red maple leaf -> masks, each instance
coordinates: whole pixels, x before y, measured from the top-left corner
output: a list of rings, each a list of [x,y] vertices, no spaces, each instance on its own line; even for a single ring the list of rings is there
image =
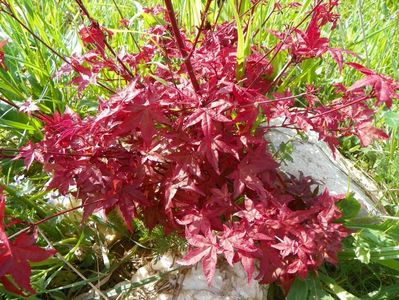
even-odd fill
[[[44,162],[44,157],[42,152],[37,145],[33,144],[30,140],[29,143],[21,148],[19,153],[16,157],[15,159],[22,158],[24,158],[24,162],[25,166],[29,169],[34,160],[42,163]]]
[[[97,73],[93,72],[91,69],[80,65],[76,65],[75,67],[74,65],[74,69],[78,74],[78,76],[77,76],[71,80],[71,83],[74,84],[78,85],[78,92],[81,93],[85,88],[91,84],[97,85]]]
[[[245,228],[236,226],[238,228],[231,228],[225,225],[224,224],[222,233],[219,237],[220,241],[221,252],[225,255],[225,257],[228,263],[232,266],[235,258],[240,261],[247,275],[248,283],[252,280],[255,267],[255,255],[258,250],[254,243],[253,239],[248,237],[248,233],[246,232]]]
[[[370,122],[363,122],[365,123],[361,123],[356,126],[356,134],[359,138],[362,146],[366,147],[372,143],[373,141],[378,139],[385,140],[389,138],[389,137],[383,130],[373,127]]]
[[[219,246],[217,242],[217,237],[213,234],[209,228],[205,234],[198,233],[192,232],[186,228],[186,233],[185,235],[189,244],[196,248],[192,248],[178,263],[182,265],[193,265],[202,260],[202,268],[209,286],[210,286],[216,270],[217,257]]]
[[[4,58],[5,54],[3,50],[3,47],[8,43],[8,39],[3,39],[5,40],[0,41],[0,67],[4,69],[5,70],[7,70],[7,68],[4,62]]]
[[[118,132],[118,134],[122,134],[126,132],[130,131],[135,128],[139,128],[141,132],[144,141],[147,145],[151,145],[152,138],[156,132],[155,128],[155,124],[158,123],[168,124],[169,120],[163,115],[161,110],[159,109],[159,105],[146,102],[147,103],[141,104],[133,103],[125,108],[126,113],[124,117],[123,122],[120,126],[121,129]]]
[[[219,135],[214,137],[209,136],[205,136],[202,140],[200,145],[197,150],[204,155],[215,170],[217,174],[220,174],[219,167],[219,152],[224,153],[228,153],[234,156],[239,161],[239,155],[237,151],[231,146],[224,142],[222,135]]]
[[[102,54],[104,54],[106,41],[106,37],[112,37],[112,32],[104,28],[93,22],[90,26],[84,27],[83,28],[79,30],[79,33],[80,37],[85,44],[94,44],[100,52]]]
[[[344,61],[343,54],[346,54],[358,57],[354,52],[338,48],[333,48],[329,47],[327,51],[335,61],[337,64],[340,71],[342,71]]]
[[[206,107],[202,107],[196,108],[192,114],[185,120],[184,129],[192,126],[200,122],[201,122],[201,126],[204,136],[209,137],[212,133],[214,129],[214,121],[221,122],[230,122],[232,121],[223,114],[224,111],[231,107],[231,104],[223,100],[219,100],[210,103]]]
[[[165,210],[169,210],[172,206],[172,200],[175,196],[179,189],[183,190],[192,191],[200,195],[205,196],[205,194],[200,190],[196,184],[195,180],[190,177],[187,173],[185,173],[183,169],[177,167],[174,171],[173,175],[165,181],[165,198],[166,202],[165,206]]]
[[[369,86],[373,88],[375,95],[377,99],[377,104],[385,103],[389,109],[392,105],[392,98],[399,99],[399,94],[395,93],[399,88],[399,83],[394,81],[393,79],[387,76],[379,74],[361,65],[356,63],[351,62],[346,64],[350,66],[364,74],[366,77],[355,82],[347,91],[347,93],[355,91],[361,88]]]
[[[280,243],[272,245],[270,246],[278,250],[280,250],[280,255],[281,253],[282,257],[285,257],[291,254],[295,255],[298,251],[298,242],[295,240],[293,240],[286,236],[284,236],[284,238]]]
[[[238,196],[243,192],[245,187],[246,187],[256,192],[260,195],[265,196],[266,192],[264,185],[260,178],[257,176],[261,173],[268,170],[275,170],[278,166],[277,162],[266,152],[266,147],[263,145],[259,145],[254,151],[248,152],[245,158],[239,163],[238,168],[229,175],[229,178],[234,179],[234,197]]]
[[[30,283],[31,268],[30,267],[29,262],[39,262],[45,260],[57,252],[54,250],[47,250],[35,245],[37,237],[37,233],[36,229],[33,233],[21,233],[14,241],[10,241],[6,235],[3,223],[5,208],[5,202],[4,197],[1,197],[0,202],[0,280],[6,288],[13,292],[23,295],[24,290],[30,293],[35,293],[35,292]],[[15,283],[15,286],[7,277],[8,275],[12,277]]]

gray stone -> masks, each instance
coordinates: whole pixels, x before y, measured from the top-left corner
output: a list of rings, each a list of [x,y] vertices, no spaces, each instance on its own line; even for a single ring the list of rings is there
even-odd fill
[[[345,194],[349,192],[353,192],[356,198],[360,203],[362,208],[358,217],[370,214],[375,215],[380,215],[385,212],[380,202],[383,196],[376,183],[366,174],[354,166],[352,162],[344,157],[336,150],[335,157],[326,143],[322,141],[318,141],[316,133],[311,131],[307,133],[308,141],[304,140],[297,134],[295,130],[283,128],[274,128],[269,131],[266,138],[277,150],[282,143],[290,141],[293,146],[293,151],[291,154],[292,161],[287,160],[281,163],[280,170],[298,177],[301,173],[306,176],[310,176],[321,183],[321,187],[327,188],[333,194]]]

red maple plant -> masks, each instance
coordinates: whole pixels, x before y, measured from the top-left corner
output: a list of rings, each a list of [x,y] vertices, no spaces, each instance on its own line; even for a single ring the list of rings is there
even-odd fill
[[[37,232],[36,228],[33,228],[31,233],[24,232],[17,236],[15,240],[10,241],[5,231],[4,219],[5,217],[5,198],[2,191],[0,189],[0,281],[7,290],[19,295],[24,296],[25,291],[32,293],[35,293],[30,283],[30,279],[31,271],[29,262],[42,262],[56,253],[55,249],[46,250],[35,245],[37,238]],[[14,280],[10,281],[10,276]]]
[[[335,222],[341,215],[335,204],[341,197],[331,196],[327,190],[318,195],[312,187],[316,183],[308,177],[296,178],[282,174],[268,149],[265,133],[271,128],[270,121],[279,117],[284,120],[280,126],[305,131],[312,129],[335,150],[342,136],[357,135],[365,147],[377,138],[387,138],[386,133],[372,126],[372,118],[378,105],[390,107],[399,85],[392,79],[354,63],[347,64],[367,76],[348,87],[336,85],[337,99],[326,105],[316,96],[321,88],[307,86],[304,93],[295,96],[289,89],[277,92],[287,70],[303,61],[329,54],[336,60],[340,68],[344,67],[343,56],[352,53],[329,46],[329,39],[322,36],[322,29],[335,29],[338,16],[334,11],[339,1],[318,1],[301,23],[282,32],[270,31],[281,41],[265,54],[264,49],[253,47],[247,57],[244,76],[237,76],[237,30],[233,23],[226,23],[207,29],[201,28],[197,39],[193,42],[178,28],[171,3],[167,0],[165,8],[146,9],[147,13],[162,14],[169,24],[154,26],[138,53],[116,52],[108,48],[112,35],[86,13],[91,23],[79,32],[84,44],[92,49],[82,55],[72,55],[56,75],[73,75],[72,83],[82,92],[90,85],[102,85],[104,72],[113,73],[126,81],[126,86],[112,93],[108,99],[99,99],[98,114],[82,117],[70,109],[52,116],[42,116],[45,136],[41,142],[27,144],[20,152],[28,167],[34,161],[42,162],[45,171],[51,174],[50,189],[58,189],[62,195],[71,193],[72,187],[84,206],[83,222],[94,212],[101,209],[107,213],[115,209],[120,212],[130,230],[133,218],[141,218],[150,229],[160,223],[168,232],[177,231],[188,240],[188,252],[179,262],[185,266],[201,262],[207,281],[211,283],[218,259],[224,258],[230,265],[241,263],[251,281],[254,277],[262,283],[277,282],[287,289],[297,275],[305,278],[310,270],[315,270],[325,261],[336,263],[341,241],[349,233],[342,225]],[[288,51],[286,68],[273,78],[272,60],[282,51]],[[297,7],[298,3],[286,7],[275,5],[275,11]],[[297,100],[307,105],[295,106]],[[29,290],[21,280],[20,285]]]

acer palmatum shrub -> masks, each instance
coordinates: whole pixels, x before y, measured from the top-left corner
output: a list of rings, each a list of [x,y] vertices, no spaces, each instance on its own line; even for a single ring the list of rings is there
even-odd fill
[[[52,249],[48,250],[39,247],[35,245],[37,238],[37,232],[34,228],[32,233],[23,232],[16,237],[15,240],[10,241],[5,232],[5,227],[3,223],[5,216],[5,202],[4,195],[0,192],[0,281],[8,291],[18,294],[23,295],[22,289],[30,293],[35,293],[30,283],[31,270],[28,262],[39,262],[45,260],[53,255],[56,251]],[[10,281],[7,275],[11,275],[13,282]]]
[[[166,25],[154,25],[142,39],[137,53],[127,53],[122,46],[118,51],[109,46],[113,34],[92,18],[81,1],[76,1],[90,24],[78,30],[80,37],[88,51],[64,59],[64,63],[54,76],[72,75],[71,85],[76,86],[79,95],[90,85],[100,85],[111,94],[108,99],[98,98],[98,113],[83,116],[69,109],[49,115],[42,113],[30,102],[19,109],[43,121],[44,139],[39,142],[30,142],[22,148],[17,158],[23,158],[28,169],[34,161],[39,162],[51,177],[47,187],[80,199],[84,223],[96,211],[118,211],[131,231],[133,219],[141,219],[149,229],[161,224],[166,232],[175,232],[187,239],[188,251],[179,264],[191,266],[201,261],[208,284],[212,281],[218,260],[225,259],[230,265],[241,263],[250,281],[255,279],[262,283],[276,282],[288,290],[296,276],[306,277],[309,271],[316,270],[324,262],[336,263],[341,242],[349,233],[337,220],[342,216],[335,203],[343,197],[332,196],[327,190],[318,195],[314,180],[306,177],[296,178],[281,173],[264,137],[273,119],[282,117],[283,121],[279,126],[304,131],[312,130],[335,151],[341,137],[356,135],[364,147],[376,139],[386,139],[387,135],[372,125],[374,113],[382,106],[390,108],[399,86],[396,81],[353,62],[344,62],[343,56],[355,57],[353,53],[330,46],[322,31],[334,30],[339,16],[336,12],[338,1],[317,1],[299,24],[295,24],[280,32],[264,27],[280,41],[272,49],[265,49],[242,42],[248,30],[229,22],[207,26],[203,22],[196,35],[192,36],[178,28],[171,1],[165,0],[165,7],[147,8],[145,12],[167,20]],[[329,54],[337,63],[339,71],[345,66],[358,70],[365,77],[348,87],[341,84],[334,85],[336,98],[327,104],[317,96],[331,86],[305,86],[301,94],[293,94],[289,88],[282,90],[280,85],[290,69],[306,60],[318,59]],[[28,255],[18,256],[19,247],[30,247],[29,253],[40,249],[34,245],[35,236],[24,231],[13,242],[6,236],[5,227],[0,226],[0,278],[7,290],[33,292],[29,284],[29,266],[26,262],[45,259],[54,252],[41,250],[38,258]],[[272,61],[281,53],[286,53],[287,60],[282,70],[273,70]],[[106,78],[116,78],[126,83],[124,87],[113,90]],[[300,3],[283,6],[276,2],[273,12],[296,8]],[[23,265],[25,272],[16,274],[12,270],[17,264]],[[4,207],[0,215],[2,223],[4,218]],[[129,22],[122,19],[124,27]]]

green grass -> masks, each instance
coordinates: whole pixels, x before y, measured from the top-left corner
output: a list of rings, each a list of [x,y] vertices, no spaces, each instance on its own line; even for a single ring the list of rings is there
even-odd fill
[[[395,78],[399,78],[399,53],[396,49],[399,43],[399,37],[397,33],[397,21],[399,17],[399,3],[395,1],[361,1],[348,1],[348,8],[341,10],[342,18],[339,30],[340,36],[336,38],[339,45],[354,51],[360,55],[364,64],[382,73],[387,74]],[[397,157],[398,149],[398,133],[399,121],[397,117],[398,113],[398,104],[394,105],[394,111],[389,113],[382,111],[376,116],[376,122],[380,127],[385,127],[390,134],[390,139],[385,143],[378,143],[367,149],[361,149],[349,139],[344,141],[343,148],[345,154],[357,163],[357,165],[370,173],[380,185],[384,195],[383,203],[393,216],[398,214],[399,194],[399,183],[397,179],[399,174],[399,161]],[[365,20],[362,25],[361,19]]]
[[[326,265],[320,272],[321,277],[311,276],[306,280],[296,282],[289,298],[299,292],[309,299],[337,299],[396,299],[399,292],[399,174],[399,126],[398,107],[394,106],[394,114],[381,111],[376,118],[376,123],[390,132],[390,139],[386,142],[376,143],[368,149],[360,149],[357,139],[343,139],[341,151],[374,177],[384,193],[383,203],[391,218],[379,224],[379,220],[368,220],[364,222],[348,220],[347,225],[358,232],[345,242],[339,266]],[[98,87],[91,87],[77,98],[76,90],[67,84],[68,79],[54,80],[53,73],[63,64],[59,55],[64,57],[83,50],[76,31],[83,24],[87,24],[73,0],[12,0],[12,7],[19,19],[28,29],[4,13],[0,14],[0,39],[7,35],[10,39],[6,52],[7,72],[0,68],[0,95],[19,106],[31,96],[45,114],[63,110],[68,106],[82,114],[96,111],[97,96],[107,96],[108,92]],[[87,279],[82,279],[61,260],[54,258],[34,267],[33,284],[40,294],[30,299],[67,299],[88,289],[88,282],[95,283],[118,269],[125,270],[129,260],[135,259],[141,253],[156,253],[140,246],[159,249],[167,249],[172,246],[179,248],[182,244],[174,239],[163,238],[162,232],[156,231],[151,233],[137,223],[138,233],[132,236],[123,233],[104,258],[104,253],[93,251],[93,245],[108,247],[106,236],[122,230],[117,220],[108,224],[102,224],[100,219],[93,218],[93,222],[82,227],[79,221],[79,213],[75,212],[41,225],[41,229],[67,262],[72,263]],[[399,78],[399,38],[397,31],[399,16],[399,3],[395,0],[341,0],[340,13],[342,17],[335,32],[331,35],[332,45],[353,51],[361,57],[355,60],[380,72]],[[7,213],[27,221],[36,221],[60,209],[48,203],[49,193],[42,188],[49,178],[35,165],[28,171],[24,171],[21,161],[2,160],[1,165],[1,183],[7,186],[10,205],[7,209]],[[137,50],[136,42],[148,26],[149,19],[141,16],[142,8],[163,1],[145,1],[103,0],[99,1],[85,1],[92,16],[114,32],[112,46],[123,45],[129,51]],[[39,140],[43,137],[41,123],[20,113],[13,108],[0,102],[0,148],[18,148],[30,140]],[[303,7],[289,13],[284,18],[272,13],[267,23],[263,24],[273,8],[271,4],[261,4],[252,16],[248,32],[257,33],[253,39],[249,34],[242,37],[242,55],[245,55],[245,41],[270,48],[276,41],[267,29],[282,29],[286,20],[298,23],[313,1],[303,0]],[[345,68],[342,74],[338,73],[332,59],[309,63],[305,62],[291,71],[289,79],[281,85],[293,90],[307,82],[316,84],[340,82],[348,85],[360,76],[353,71]],[[193,33],[193,29],[200,24],[201,16],[200,11],[204,4],[201,0],[174,1],[180,24]],[[233,1],[225,1],[218,22],[234,20]],[[214,0],[207,20],[212,24],[218,14],[218,8]],[[132,20],[129,30],[120,27],[119,20],[123,17]],[[283,67],[283,55],[273,62],[276,72]],[[237,14],[243,14],[249,7],[249,1],[245,0]],[[119,247],[130,247],[131,251],[126,254],[119,254],[115,249]],[[53,53],[30,33],[35,34],[59,54]],[[107,259],[110,263],[103,270],[93,271]],[[15,183],[15,177],[23,173],[27,176],[19,183]],[[12,299],[0,286],[0,295]],[[241,20],[243,27],[249,19],[248,14]],[[118,88],[121,82],[113,82],[111,88]],[[328,90],[323,92],[327,101],[330,94]],[[116,275],[110,282],[110,286],[118,280]],[[42,246],[47,244],[41,239]]]

